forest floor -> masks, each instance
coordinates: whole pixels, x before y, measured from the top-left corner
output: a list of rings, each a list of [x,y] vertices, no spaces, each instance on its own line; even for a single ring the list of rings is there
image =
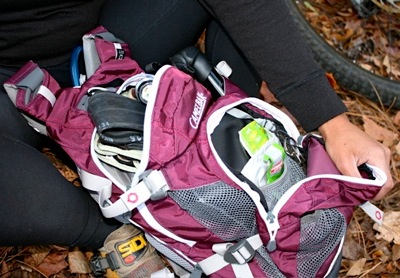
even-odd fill
[[[329,73],[327,75],[332,85],[347,107],[350,120],[361,129],[371,136],[391,149],[391,167],[392,175],[395,185],[392,191],[381,200],[373,203],[385,213],[384,223],[380,228],[359,208],[355,209],[344,243],[342,265],[340,272],[340,277],[362,277],[373,278],[400,277],[400,142],[400,110],[389,107],[385,107],[366,98],[356,92],[346,90],[337,83]],[[0,247],[0,278],[25,277],[29,278],[44,277],[93,277],[88,264],[89,258],[94,254],[89,250],[52,245],[54,246],[22,246]],[[50,149],[44,149],[43,153],[50,159],[63,176],[77,186],[80,186],[79,178],[75,170],[70,168]],[[340,0],[325,0],[336,5]],[[392,74],[398,74],[398,67],[392,69]],[[384,65],[383,60],[380,64],[375,58],[375,65]],[[320,5],[322,0],[316,0]]]

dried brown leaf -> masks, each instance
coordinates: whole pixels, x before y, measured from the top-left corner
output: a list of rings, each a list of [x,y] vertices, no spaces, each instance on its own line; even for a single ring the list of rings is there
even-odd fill
[[[363,268],[366,262],[366,259],[364,258],[362,258],[352,263],[352,265],[347,273],[347,276],[357,276],[362,274],[363,272]]]
[[[82,274],[91,273],[91,270],[87,259],[83,253],[81,251],[77,250],[78,251],[73,251],[68,253],[68,260],[71,274],[72,273],[78,273]]]
[[[363,116],[363,120],[364,122],[363,126],[366,133],[376,140],[382,142],[385,146],[389,147],[393,145],[394,143],[398,138],[398,134],[391,131],[379,125],[375,122],[366,116]]]
[[[38,269],[43,273],[48,276],[50,276],[58,273],[67,267],[68,267],[68,263],[66,261],[67,252],[56,252],[54,253],[50,253],[44,260],[41,264],[37,266],[37,270]]]
[[[400,245],[396,244],[392,247],[392,260],[394,261],[398,261],[396,260],[400,259]]]
[[[33,265],[36,266],[43,262],[43,261],[47,256],[50,253],[51,249],[49,246],[31,246],[26,250],[30,253],[33,260]]]
[[[364,250],[361,245],[350,236],[346,236],[342,251],[342,253],[343,257],[354,261],[360,258],[364,255]]]
[[[400,244],[400,211],[386,211],[383,219],[383,223],[380,227],[377,223],[373,227],[378,233],[376,234],[376,238],[385,240],[389,242],[393,242],[392,241],[396,244]]]

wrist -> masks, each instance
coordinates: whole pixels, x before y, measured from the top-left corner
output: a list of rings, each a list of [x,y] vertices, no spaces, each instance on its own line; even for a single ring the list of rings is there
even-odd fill
[[[333,133],[337,134],[336,133],[340,130],[341,130],[350,124],[351,124],[347,117],[345,113],[343,113],[333,118],[321,125],[318,129],[324,139],[328,138]]]

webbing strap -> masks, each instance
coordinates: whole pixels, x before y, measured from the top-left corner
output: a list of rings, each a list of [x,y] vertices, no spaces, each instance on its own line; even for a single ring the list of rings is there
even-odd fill
[[[254,277],[249,266],[247,262],[251,260],[254,256],[255,250],[262,246],[263,244],[259,234],[253,236],[242,241],[237,244],[233,245],[232,243],[222,243],[213,245],[213,250],[215,254],[204,260],[198,263],[205,274],[209,275],[216,272],[226,266],[231,264],[236,277]]]
[[[99,192],[105,187],[107,187],[112,186],[112,182],[108,179],[103,177],[92,174],[84,170],[78,168],[78,171],[83,187],[91,191]]]
[[[42,85],[41,85],[36,93],[43,96],[51,105],[51,106],[55,106],[54,105],[56,101],[56,98],[54,94],[46,87]]]
[[[359,205],[360,208],[363,209],[366,214],[376,223],[380,226],[383,225],[383,221],[384,213],[383,211],[373,204],[370,202],[368,201],[363,204]]]
[[[161,171],[153,170],[142,181],[135,185],[124,193],[120,197],[116,202],[112,203],[108,200],[112,197],[112,182],[105,178],[97,176],[85,171],[81,170],[79,172],[82,182],[83,187],[89,190],[97,192],[99,194],[99,198],[98,202],[103,215],[108,218],[116,217],[137,208],[138,206],[151,199],[156,200],[166,196],[166,192],[169,188],[167,183]]]

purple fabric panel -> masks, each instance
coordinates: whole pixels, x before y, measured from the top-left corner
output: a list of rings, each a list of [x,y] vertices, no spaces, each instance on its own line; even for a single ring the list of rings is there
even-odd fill
[[[324,148],[324,147],[316,138],[311,136],[311,137],[307,138],[305,143],[308,150],[307,167],[307,176],[312,176],[320,174],[340,174],[336,167]]]

